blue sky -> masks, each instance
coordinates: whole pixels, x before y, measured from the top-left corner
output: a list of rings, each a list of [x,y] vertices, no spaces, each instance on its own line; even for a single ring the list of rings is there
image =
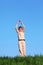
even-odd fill
[[[17,34],[15,30],[15,26],[17,21],[20,19],[22,22],[23,20],[24,25],[25,23],[26,29],[25,33],[26,45],[26,55],[28,56],[29,55],[33,55],[31,56],[39,54],[38,55],[40,55],[40,54],[43,55],[43,0],[0,0],[0,56],[13,56],[11,57],[15,56],[19,56],[18,41]]]

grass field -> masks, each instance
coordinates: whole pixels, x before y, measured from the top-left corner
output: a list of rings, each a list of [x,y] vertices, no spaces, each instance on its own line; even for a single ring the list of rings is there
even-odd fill
[[[43,65],[43,55],[38,56],[37,54],[36,56],[32,57],[34,56],[22,57],[0,57],[0,65]]]

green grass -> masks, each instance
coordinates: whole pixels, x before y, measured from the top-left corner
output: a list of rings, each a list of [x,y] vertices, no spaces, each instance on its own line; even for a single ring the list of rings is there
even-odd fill
[[[32,57],[34,56],[22,57],[11,57],[13,58],[9,57],[0,57],[0,65],[43,65],[43,55],[38,56],[37,54],[36,56]]]

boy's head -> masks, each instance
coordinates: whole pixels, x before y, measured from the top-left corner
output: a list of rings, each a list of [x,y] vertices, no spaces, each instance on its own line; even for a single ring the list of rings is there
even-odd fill
[[[23,31],[23,27],[21,26],[19,26],[18,29],[21,33]]]

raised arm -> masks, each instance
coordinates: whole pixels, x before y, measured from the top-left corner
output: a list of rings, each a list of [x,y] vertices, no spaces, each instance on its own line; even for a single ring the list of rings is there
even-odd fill
[[[23,29],[24,32],[25,30],[25,24],[24,26],[23,22],[21,22]]]
[[[17,34],[19,32],[18,27],[19,22],[16,23],[16,29],[15,27]]]

